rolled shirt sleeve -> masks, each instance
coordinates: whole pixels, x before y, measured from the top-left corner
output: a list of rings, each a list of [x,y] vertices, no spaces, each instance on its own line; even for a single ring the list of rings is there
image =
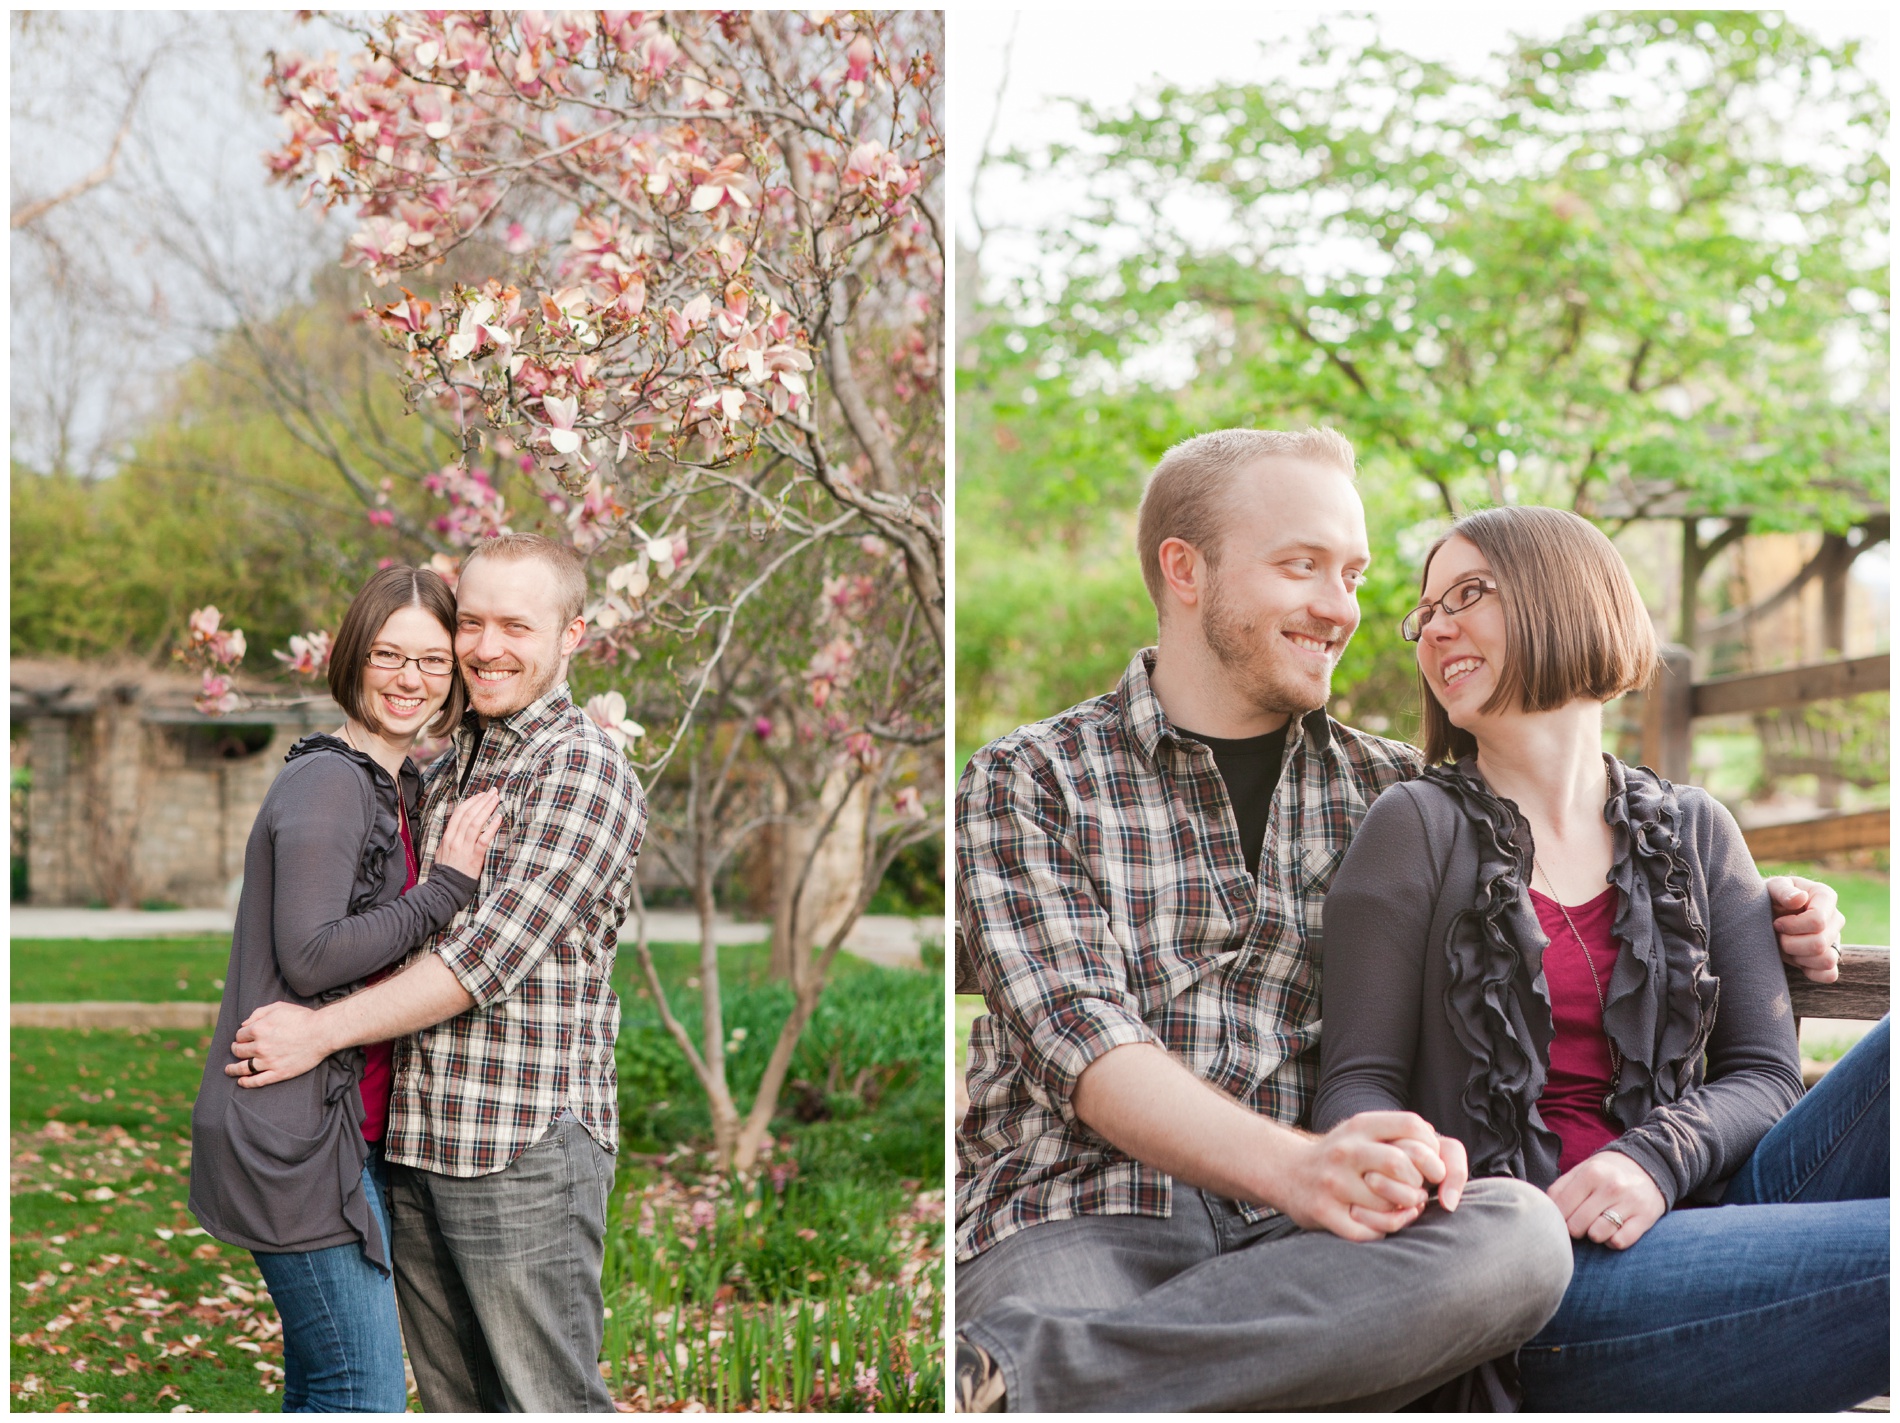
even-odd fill
[[[1126,951],[1073,844],[1060,793],[1019,755],[985,750],[971,760],[959,789],[957,827],[958,912],[970,935],[977,974],[988,1005],[1025,1049],[1022,1065],[1033,1096],[1068,1123],[1074,1123],[1073,1094],[1084,1069],[1112,1049],[1135,1042],[1165,1046],[1143,1018],[1131,987]]]

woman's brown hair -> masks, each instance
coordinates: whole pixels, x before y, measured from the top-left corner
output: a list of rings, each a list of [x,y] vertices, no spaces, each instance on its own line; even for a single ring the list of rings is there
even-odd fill
[[[411,606],[423,608],[441,624],[453,649],[456,624],[456,599],[444,580],[432,570],[401,566],[381,569],[368,579],[350,604],[333,642],[328,667],[328,683],[332,696],[348,716],[380,734],[381,727],[371,714],[363,689],[368,655],[385,622],[397,610]],[[466,704],[466,690],[459,667],[452,674],[449,696],[441,712],[426,730],[430,736],[443,736],[461,721]]]
[[[1421,576],[1421,597],[1434,556],[1452,536],[1463,536],[1483,554],[1497,585],[1506,631],[1504,656],[1495,691],[1481,710],[1488,713],[1511,707],[1530,712],[1550,710],[1582,697],[1603,701],[1649,686],[1658,664],[1655,629],[1625,564],[1607,537],[1587,520],[1566,510],[1509,505],[1463,516],[1430,547]],[[1471,733],[1454,726],[1421,671],[1422,741],[1427,766],[1473,753],[1477,744]]]

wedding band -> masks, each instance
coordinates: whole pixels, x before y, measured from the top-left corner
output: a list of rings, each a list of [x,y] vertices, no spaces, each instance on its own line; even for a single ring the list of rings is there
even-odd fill
[[[246,1075],[255,1075],[256,1070],[256,1066],[254,1058],[247,1058],[245,1060],[247,1067]]]
[[[1620,1228],[1625,1224],[1624,1218],[1614,1209],[1606,1209],[1600,1213],[1601,1218],[1608,1219],[1615,1227]]]

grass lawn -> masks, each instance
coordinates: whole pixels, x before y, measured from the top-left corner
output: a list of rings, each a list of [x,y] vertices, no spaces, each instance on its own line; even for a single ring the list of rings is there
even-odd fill
[[[607,1356],[617,1398],[636,1408],[722,1407],[934,1411],[942,1409],[942,1055],[940,975],[878,968],[844,956],[797,1053],[770,1155],[750,1183],[723,1178],[702,1153],[709,1121],[684,1061],[664,1035],[631,951],[620,962],[623,1143],[609,1219]],[[184,1209],[190,1161],[189,1116],[210,1036],[169,1031],[15,1029],[12,1035],[12,1406],[15,1411],[278,1411],[282,1384],[279,1323],[249,1253],[206,1237]],[[214,999],[229,947],[223,940],[14,941],[12,993],[20,1001]],[[789,996],[765,978],[763,945],[721,950],[734,1090],[748,1101]],[[697,949],[675,944],[654,949],[677,1014],[697,1023]]]
[[[209,1239],[185,1210],[190,1154],[188,1118],[209,1040],[201,1034],[15,1029],[11,1036],[12,1097],[11,1390],[14,1411],[172,1411],[185,1402],[195,1411],[276,1411],[281,1377],[277,1319],[248,1252]]]
[[[10,992],[13,1002],[119,1001],[132,1002],[188,1001],[217,1002],[220,997],[230,956],[230,936],[126,940],[20,939],[11,940]]]

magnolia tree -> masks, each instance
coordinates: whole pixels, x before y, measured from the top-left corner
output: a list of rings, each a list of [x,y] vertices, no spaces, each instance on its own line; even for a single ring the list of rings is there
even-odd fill
[[[638,950],[666,1020],[708,1092],[721,1159],[745,1167],[756,1157],[791,1055],[837,949],[892,855],[939,824],[943,631],[941,352],[943,246],[937,207],[940,16],[925,12],[427,12],[333,21],[359,48],[349,59],[273,55],[269,79],[287,128],[270,168],[316,203],[354,217],[344,262],[376,286],[363,315],[396,351],[408,407],[452,438],[456,458],[417,477],[399,465],[377,484],[353,480],[371,521],[413,541],[452,582],[462,553],[488,535],[530,527],[568,539],[587,559],[594,591],[573,673],[590,713],[634,759],[654,801],[653,847],[692,889],[702,924],[703,1025],[697,1047],[670,1010],[640,932]],[[796,996],[763,1086],[742,1123],[726,1081],[710,891],[724,862],[767,825],[777,850],[779,958]],[[186,656],[204,667],[207,710],[234,711],[242,640],[209,608],[196,615]],[[322,672],[328,638],[314,631],[277,656],[296,672]]]
[[[687,734],[667,775],[649,784],[653,813],[673,834],[650,840],[650,849],[692,893],[700,917],[701,1030],[697,1045],[674,1013],[642,942],[641,962],[664,1024],[687,1057],[709,1100],[717,1150],[743,1169],[756,1161],[801,1033],[816,1007],[833,960],[896,852],[940,827],[930,808],[941,802],[941,663],[913,602],[880,596],[895,575],[894,554],[873,535],[854,544],[833,542],[824,554],[785,571],[759,600],[757,617],[711,669],[701,695],[702,713]],[[737,853],[760,848],[761,836],[774,866],[776,967],[791,985],[793,1004],[774,1041],[745,1043],[723,1032],[712,915],[714,886]],[[742,1110],[730,1086],[728,1057],[764,1053],[760,1085],[748,1110]],[[650,705],[664,706],[664,683],[635,678]]]

